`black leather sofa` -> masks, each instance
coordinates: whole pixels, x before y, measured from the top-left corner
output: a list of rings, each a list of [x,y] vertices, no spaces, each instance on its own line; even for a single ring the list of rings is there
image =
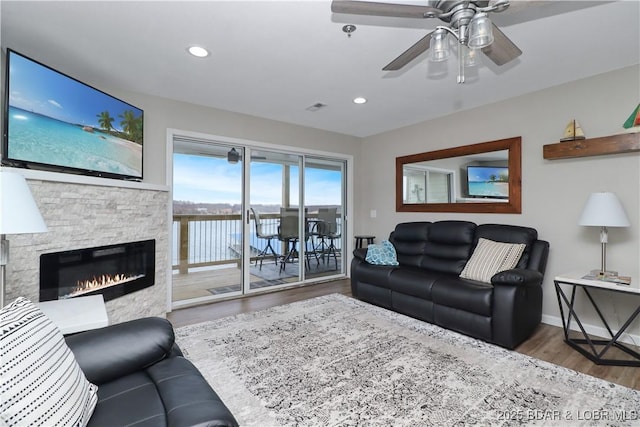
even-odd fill
[[[237,426],[238,422],[192,363],[183,357],[181,351],[174,342],[174,333],[171,325],[165,318],[143,318],[65,337],[66,341],[88,380],[98,386],[98,403],[87,427],[103,426],[108,427],[131,425],[138,427],[177,426]]]
[[[351,288],[354,297],[461,333],[512,349],[530,336],[540,322],[542,309],[542,284],[549,248],[548,242],[539,240],[535,228],[492,224],[479,225],[465,221],[442,221],[438,222],[414,222],[397,224],[389,239],[396,249],[399,266],[372,265],[366,262],[366,249],[355,249],[351,269]],[[525,243],[526,248],[515,268],[494,274],[490,284],[459,277],[480,238],[507,243]]]

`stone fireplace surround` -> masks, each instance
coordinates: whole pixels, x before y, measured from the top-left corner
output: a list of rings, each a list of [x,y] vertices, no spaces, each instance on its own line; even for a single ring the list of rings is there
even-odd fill
[[[165,316],[167,311],[168,291],[167,271],[168,267],[168,218],[169,192],[167,187],[142,183],[38,171],[19,170],[25,177],[48,228],[46,233],[14,235],[6,236],[10,241],[10,254],[7,268],[6,301],[10,302],[21,295],[37,303],[39,299],[39,262],[41,254],[90,247],[150,239],[156,239],[156,256],[155,285],[107,302],[106,306],[110,324],[147,316]]]

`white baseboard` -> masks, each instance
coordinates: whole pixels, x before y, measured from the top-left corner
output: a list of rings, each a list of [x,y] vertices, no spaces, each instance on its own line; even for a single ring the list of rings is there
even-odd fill
[[[610,335],[605,327],[591,325],[583,322],[582,324],[585,329],[590,335],[607,338],[611,336]],[[624,332],[618,341],[633,345],[640,346],[640,336]],[[554,326],[563,327],[562,320],[560,317],[542,314],[542,323],[548,324]],[[580,331],[579,327],[575,321],[572,321],[570,329],[574,331]],[[614,335],[618,331],[612,328]]]

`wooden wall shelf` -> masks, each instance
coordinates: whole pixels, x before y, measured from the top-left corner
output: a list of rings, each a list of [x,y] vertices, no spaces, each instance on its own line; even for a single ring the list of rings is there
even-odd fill
[[[572,158],[636,152],[640,151],[640,133],[627,133],[603,137],[577,140],[545,145],[543,147],[543,157],[548,160]]]

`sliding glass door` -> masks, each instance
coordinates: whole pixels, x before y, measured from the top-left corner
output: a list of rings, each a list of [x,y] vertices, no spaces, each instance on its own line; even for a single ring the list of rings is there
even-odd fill
[[[346,161],[312,156],[306,156],[304,167],[304,195],[311,242],[311,248],[313,255],[306,271],[306,278],[315,278],[343,274],[345,270],[343,251],[343,241],[346,230],[345,179]]]
[[[172,302],[174,307],[287,286],[292,284],[323,279],[328,276],[344,274],[343,242],[345,230],[345,161],[214,141],[174,137],[173,172],[172,281]]]
[[[265,150],[252,149],[248,183],[249,189],[249,211],[251,227],[250,249],[252,256],[248,291],[289,284],[301,281],[303,264],[299,260],[304,257],[305,233],[301,233],[300,190],[302,156],[298,155]]]
[[[174,143],[173,168],[173,217],[172,236],[173,246],[172,302],[187,301],[195,303],[208,300],[218,296],[242,295],[242,273],[244,232],[243,221],[243,149],[201,141],[176,139]]]

